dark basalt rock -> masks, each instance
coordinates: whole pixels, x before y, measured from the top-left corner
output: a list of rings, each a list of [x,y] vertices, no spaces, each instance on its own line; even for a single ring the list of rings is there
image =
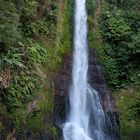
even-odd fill
[[[118,127],[119,122],[118,121],[118,112],[115,106],[115,100],[111,94],[111,93],[108,87],[107,86],[105,79],[102,73],[101,67],[97,59],[96,52],[95,50],[90,50],[89,53],[89,60],[88,77],[88,81],[92,87],[94,87],[97,92],[98,92],[101,102],[101,104],[103,108],[105,113],[107,126],[110,134],[110,131],[112,134],[112,138],[110,139],[114,140],[118,139],[119,130]],[[54,84],[55,105],[55,115],[56,121],[58,125],[63,124],[61,123],[65,121],[66,114],[69,109],[69,102],[68,98],[69,92],[69,88],[71,83],[72,63],[72,52],[68,54],[67,54],[64,59],[64,62],[61,69],[60,69],[58,73],[55,74],[53,78]]]
[[[64,62],[61,69],[60,69],[58,73],[57,73],[53,76],[54,86],[55,103],[55,117],[57,120],[55,121],[61,125],[64,120],[66,115],[66,111],[68,110],[69,101],[68,99],[69,87],[71,83],[72,64],[72,53],[70,53],[66,55],[64,59]]]

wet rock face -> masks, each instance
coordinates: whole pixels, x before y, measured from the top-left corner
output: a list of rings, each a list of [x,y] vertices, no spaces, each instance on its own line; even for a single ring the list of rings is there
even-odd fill
[[[98,62],[97,59],[95,51],[94,50],[89,52],[89,60],[88,77],[88,81],[92,87],[94,87],[98,93],[101,100],[101,103],[103,108],[105,112],[117,112],[117,110],[115,107],[115,101],[110,92],[108,88],[104,77],[102,73],[101,67]],[[64,62],[61,69],[60,69],[58,73],[57,73],[53,76],[54,86],[55,99],[56,107],[60,109],[57,110],[60,110],[66,108],[63,106],[68,105],[68,100],[69,90],[71,82],[72,64],[72,53],[70,53],[66,55],[64,59]]]
[[[105,112],[117,112],[117,110],[115,106],[115,101],[113,97],[112,98],[111,93],[107,86],[104,76],[102,72],[101,67],[97,59],[96,52],[97,51],[94,50],[90,51],[89,56],[89,67],[88,72],[89,78],[88,76],[88,81],[92,87],[94,87],[98,93],[101,101],[102,106]]]
[[[88,75],[89,75],[88,79],[91,86],[95,88],[95,89],[98,93],[100,98],[101,104],[105,113],[107,127],[110,135],[111,134],[112,134],[112,138],[110,139],[114,140],[119,139],[119,122],[118,111],[115,105],[115,100],[112,95],[108,87],[107,86],[101,67],[97,59],[96,51],[94,50],[90,50],[89,57],[89,64]]]
[[[56,118],[58,123],[60,123],[64,121],[66,114],[66,112],[68,109],[69,102],[68,97],[69,90],[71,82],[72,65],[72,53],[70,53],[66,55],[64,59],[64,62],[61,69],[60,69],[58,73],[57,73],[53,76],[54,86],[55,102],[55,118]]]
[[[98,61],[97,60],[96,51],[94,50],[90,50],[89,53],[89,60],[88,77],[88,81],[92,87],[94,87],[97,92],[98,92],[101,102],[103,108],[105,113],[107,125],[109,129],[114,129],[115,126],[115,135],[118,135],[118,115],[117,110],[115,106],[115,101],[113,97],[112,98],[111,93],[108,88],[104,77],[102,73],[101,67]],[[60,124],[65,121],[66,111],[70,110],[69,109],[69,99],[68,101],[69,90],[71,82],[72,64],[72,52],[68,54],[67,54],[64,59],[64,63],[63,63],[62,67],[58,73],[54,75],[54,80],[53,78],[54,84],[55,103],[55,115],[56,121],[59,125],[60,122]],[[115,138],[112,138],[112,140],[115,140]],[[113,130],[108,130],[111,131]]]

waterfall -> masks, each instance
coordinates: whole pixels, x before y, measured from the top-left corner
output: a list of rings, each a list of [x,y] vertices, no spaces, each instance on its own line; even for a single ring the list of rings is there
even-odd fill
[[[70,104],[70,110],[66,121],[63,125],[63,136],[64,140],[109,140],[106,137],[104,130],[105,130],[105,119],[103,110],[99,100],[98,94],[95,90],[91,88],[87,81],[88,61],[87,29],[87,21],[86,4],[86,0],[75,0],[75,22],[74,43],[73,61],[72,76],[72,84],[70,90],[69,96]]]

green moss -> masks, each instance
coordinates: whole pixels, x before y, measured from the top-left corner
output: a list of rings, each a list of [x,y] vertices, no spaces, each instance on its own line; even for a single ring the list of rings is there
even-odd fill
[[[116,103],[118,108],[120,112],[119,116],[120,120],[120,125],[121,139],[124,140],[129,139],[127,140],[131,140],[134,138],[132,137],[137,137],[138,133],[140,129],[140,124],[139,111],[140,97],[139,99],[140,93],[140,89],[135,87],[135,89],[131,88],[118,91],[116,94]]]
[[[20,107],[20,109],[16,110],[11,113],[8,113],[7,116],[7,120],[9,117],[9,121],[10,119],[13,123],[13,128],[14,126],[17,131],[19,135],[20,134],[24,131],[25,128],[26,118],[28,114],[25,107]]]
[[[49,125],[48,132],[50,136],[53,140],[58,140],[59,138],[59,129],[53,125],[51,125],[50,127]]]
[[[53,41],[49,44],[52,44],[51,48],[48,48],[48,64],[49,70],[57,70],[61,64],[65,54],[72,48],[72,15],[73,11],[72,6],[72,1],[62,1],[61,0],[60,5],[58,12],[57,21],[56,32],[56,36],[55,40],[51,40]]]
[[[51,90],[50,90],[45,87],[41,92],[41,94],[39,98],[38,100],[37,98],[36,104],[36,108],[35,106],[34,111],[29,114],[28,115],[26,119],[26,127],[31,130],[31,132],[37,135],[42,134],[46,134],[47,132],[47,136],[48,135],[54,140],[58,139],[59,131],[56,127],[53,122],[52,113],[53,115],[54,103],[54,98]]]
[[[88,20],[87,18],[88,24],[88,40],[89,46],[90,48],[94,48],[98,47],[98,43],[97,45],[98,42],[97,39],[98,37],[97,32],[94,31],[94,22],[95,10],[97,5],[96,4],[96,0],[95,1],[91,0],[87,0],[87,6]]]
[[[95,13],[97,0],[87,0],[86,3],[88,15],[88,16],[92,17],[90,16],[93,16],[93,18]]]
[[[44,122],[43,118],[44,119],[41,112],[35,112],[33,113],[29,116],[28,116],[26,124],[28,129],[33,133],[36,134],[41,134],[39,133],[44,132],[45,128]]]

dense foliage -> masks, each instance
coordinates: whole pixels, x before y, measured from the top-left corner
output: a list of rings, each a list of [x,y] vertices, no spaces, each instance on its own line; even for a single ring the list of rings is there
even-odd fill
[[[140,5],[139,1],[137,0],[128,0],[126,1],[107,1],[103,8],[103,13],[101,19],[101,30],[102,38],[104,45],[103,50],[104,48],[105,58],[103,58],[103,64],[105,69],[106,77],[107,80],[109,85],[116,88],[117,87],[123,87],[131,85],[139,85],[140,83],[140,73],[139,68],[140,48],[139,43],[140,31],[140,10],[139,12],[140,7],[137,5]]]
[[[100,20],[100,29],[102,44],[99,50],[100,57],[100,61],[103,66],[105,77],[108,84],[114,93],[115,93],[116,101],[119,111],[120,131],[120,135],[122,140],[131,140],[133,139],[138,140],[139,138],[140,123],[139,114],[139,110],[140,98],[139,100],[140,93],[139,89],[140,83],[140,71],[139,67],[140,63],[140,39],[139,41],[140,35],[140,0],[127,0],[122,1],[118,0],[104,0],[102,8],[102,14]]]
[[[139,138],[140,122],[139,116],[140,110],[140,105],[139,94],[140,96],[139,90],[140,90],[139,88],[135,88],[135,89],[130,88],[126,90],[124,90],[124,89],[116,93],[116,103],[120,111],[119,118],[120,116],[120,131],[121,139],[124,140],[134,140],[132,139],[138,140]]]
[[[71,21],[72,7],[70,1],[48,0],[47,1],[43,0],[0,0],[0,107],[0,115],[4,115],[11,119],[18,131],[22,131],[20,127],[24,127],[26,125],[31,129],[38,131],[42,128],[44,121],[43,115],[48,114],[48,118],[52,118],[53,102],[54,104],[52,91],[49,88],[47,79],[49,74],[49,71],[53,71],[57,69],[62,59],[64,54],[70,49],[71,45]],[[28,112],[28,105],[35,101],[37,100],[37,102],[34,110],[34,108]],[[50,125],[49,129],[52,133],[57,133],[54,126],[51,121],[47,124]],[[0,122],[0,132],[2,127]],[[54,138],[56,134],[53,135]]]
[[[40,34],[44,34],[44,36],[47,30],[47,26],[46,19],[40,19],[37,12],[37,2],[35,1],[22,1],[16,2],[12,1],[4,1],[2,0],[0,5],[1,17],[0,15],[1,21],[1,25],[0,23],[1,29],[0,35],[1,41],[1,51],[0,55],[1,59],[0,64],[3,75],[1,75],[2,79],[1,80],[1,94],[4,96],[1,96],[1,101],[7,104],[7,109],[11,112],[14,107],[18,107],[23,103],[28,102],[31,98],[32,94],[34,93],[33,90],[38,87],[37,86],[36,82],[40,82],[40,75],[37,75],[36,71],[37,63],[40,67],[44,65],[46,62],[47,52],[45,47],[41,41],[39,41],[39,38]],[[10,72],[9,73],[9,78],[8,79],[4,79],[5,69]],[[8,86],[4,85],[4,80],[10,84]],[[24,4],[21,6],[21,2]]]

